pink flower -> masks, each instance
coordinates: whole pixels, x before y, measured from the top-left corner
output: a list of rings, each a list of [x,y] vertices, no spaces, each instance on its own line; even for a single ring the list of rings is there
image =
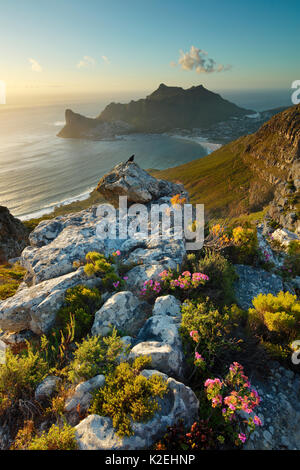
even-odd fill
[[[117,281],[113,283],[113,286],[116,288],[119,286],[120,282],[121,281]]]
[[[260,426],[262,425],[262,421],[261,420],[258,416],[254,416],[253,420],[256,425]]]
[[[120,256],[121,254],[120,250],[117,250],[111,254],[114,256]]]
[[[203,358],[201,354],[199,354],[196,350],[195,354],[195,358],[198,360],[203,360]]]
[[[190,278],[191,274],[189,271],[186,271],[181,274],[184,276],[189,276]]]
[[[245,434],[243,433],[239,433],[238,437],[243,444],[246,440],[247,439]]]
[[[123,280],[127,281],[125,280],[128,280],[128,276],[124,276],[123,279]]]
[[[165,270],[159,274],[160,277],[164,276],[168,274],[167,270]]]

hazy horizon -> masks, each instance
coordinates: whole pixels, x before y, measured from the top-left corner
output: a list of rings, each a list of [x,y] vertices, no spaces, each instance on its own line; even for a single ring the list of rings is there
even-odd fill
[[[144,98],[155,90],[146,90],[138,90],[134,92],[128,91],[109,92],[103,93],[96,92],[90,93],[82,93],[50,95],[44,95],[38,96],[26,94],[13,97],[13,99],[9,99],[5,105],[0,106],[0,112],[21,108],[29,108],[39,106],[54,106],[62,104],[67,107],[78,104],[99,103],[99,114],[103,108],[103,103],[108,104],[111,102],[119,102],[123,103]],[[215,90],[211,89],[209,90],[220,95],[224,98],[240,106],[260,111],[271,108],[283,106],[292,106],[291,97],[292,89],[286,89],[265,90],[261,89],[220,89]],[[201,85],[195,83],[193,86]],[[181,86],[181,84],[171,86]]]
[[[224,2],[213,0],[209,3],[199,0],[184,2],[177,0],[161,2],[154,0],[148,4],[134,0],[125,3],[120,0],[113,0],[109,3],[102,0],[72,1],[72,9],[68,0],[39,1],[31,0],[24,2],[12,0],[1,5],[0,29],[3,40],[0,46],[0,79],[6,83],[8,106],[42,100],[46,96],[52,100],[67,96],[78,97],[89,94],[107,94],[114,98],[123,94],[134,99],[154,90],[161,82],[186,88],[201,83],[211,91],[274,90],[289,90],[293,81],[299,78],[298,51],[300,36],[298,21],[300,9],[299,2],[291,0],[288,5],[276,0],[261,2],[254,0],[250,4],[234,0]]]

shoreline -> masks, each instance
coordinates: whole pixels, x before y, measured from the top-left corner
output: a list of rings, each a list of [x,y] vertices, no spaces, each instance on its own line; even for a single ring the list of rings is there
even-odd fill
[[[167,135],[174,138],[188,141],[196,143],[200,145],[207,151],[207,155],[208,155],[222,147],[223,144],[215,142],[210,142],[204,137],[200,136],[196,136],[177,134],[165,134]]]
[[[68,206],[74,203],[81,202],[87,200],[91,195],[94,189],[90,189],[89,191],[85,192],[73,197],[68,198],[62,201],[40,209],[31,213],[19,216],[14,216],[23,222],[25,222],[34,219],[42,218],[46,215],[50,215],[54,213],[58,209],[64,206]]]
[[[17,218],[23,222],[27,222],[31,220],[44,219],[47,215],[54,216],[56,212],[60,212],[59,210],[64,208],[71,208],[74,204],[89,200],[94,192],[95,188],[89,188],[88,190],[75,196],[69,197],[57,203],[54,203],[50,205],[29,213],[18,216],[19,215],[13,215]],[[197,136],[187,136],[180,134],[172,134],[164,133],[159,135],[165,135],[172,138],[177,139],[188,141],[198,144],[206,151],[208,155],[222,146],[222,144],[213,142],[208,142],[205,137]],[[122,134],[121,138],[125,138],[131,134],[123,135]],[[120,136],[116,136],[116,140],[120,140]],[[173,166],[174,167],[178,166],[178,163]]]

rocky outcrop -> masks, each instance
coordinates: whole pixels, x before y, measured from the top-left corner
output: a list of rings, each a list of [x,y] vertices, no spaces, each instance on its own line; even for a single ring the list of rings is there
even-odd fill
[[[273,273],[255,267],[244,265],[235,265],[236,272],[239,278],[235,285],[235,296],[240,307],[246,310],[252,307],[252,299],[261,293],[266,294],[270,293],[276,296],[280,291],[284,290],[283,282],[281,277]]]
[[[117,435],[110,418],[97,415],[90,415],[76,426],[76,438],[80,450],[129,450],[148,449],[153,443],[164,435],[167,427],[175,424],[182,418],[188,428],[197,418],[199,404],[194,392],[188,387],[181,383],[155,370],[148,370],[141,373],[147,377],[159,373],[167,382],[168,388],[168,392],[163,398],[159,400],[160,409],[151,420],[144,423],[134,422],[132,424],[133,436],[121,438]]]
[[[181,302],[172,295],[167,295],[159,297],[158,297],[155,302],[153,310],[153,315],[166,315],[171,317],[176,321],[180,321],[181,319]]]
[[[110,103],[96,119],[91,119],[75,113],[70,110],[66,110],[66,126],[59,132],[58,136],[63,137],[99,139],[111,137],[118,134],[133,132],[154,132],[158,133],[176,129],[190,129],[210,126],[234,117],[241,117],[254,112],[239,107],[218,95],[208,90],[201,85],[192,87],[186,90],[180,87],[171,87],[161,84],[158,89],[144,99],[133,101],[127,104]]]
[[[140,203],[144,204],[165,196],[169,197],[178,194],[184,193],[184,188],[182,185],[173,183],[163,180],[159,180],[153,177],[148,173],[133,162],[129,162],[125,163],[121,163],[113,168],[109,173],[102,177],[98,184],[97,189],[107,200],[117,204],[119,203],[119,196],[127,196],[129,203]],[[186,192],[184,197],[187,197]]]
[[[78,419],[78,413],[86,413],[91,404],[93,396],[92,393],[93,391],[98,390],[104,386],[105,382],[105,375],[97,375],[91,379],[82,383],[78,384],[75,388],[67,398],[65,404],[65,409],[66,413],[76,416],[68,416],[69,420]]]
[[[276,229],[272,234],[272,239],[280,243],[280,245],[286,248],[290,245],[291,242],[296,241],[300,241],[300,237],[298,236],[294,233],[286,229]]]
[[[294,170],[290,176],[290,181],[281,183],[279,184],[274,197],[269,207],[268,213],[269,217],[279,224],[281,226],[289,230],[294,231],[300,234],[300,215],[299,211],[300,195],[300,162],[291,166]]]
[[[182,352],[179,348],[175,348],[168,344],[164,342],[152,341],[145,341],[138,344],[132,348],[129,355],[129,359],[135,360],[137,357],[146,356],[151,356],[151,364],[149,367],[157,369],[166,374],[174,377],[182,379],[183,377],[183,356]]]
[[[95,285],[99,281],[91,279],[89,281],[84,274],[81,267],[77,271],[52,279],[43,282],[31,287],[26,287],[20,290],[13,296],[4,301],[0,302],[0,329],[16,332],[24,330],[30,330],[38,334],[48,333],[55,321],[57,311],[63,304],[66,290],[80,283],[84,283],[91,286]]]
[[[300,383],[300,376],[274,362],[271,368],[269,377],[264,380],[255,378],[251,380],[262,400],[257,411],[257,412],[263,423],[263,427],[257,427],[254,433],[250,435],[250,439],[245,446],[246,450],[300,450],[300,405],[299,401]]]
[[[48,400],[54,395],[58,388],[62,380],[60,377],[52,376],[48,376],[40,383],[36,389],[35,394],[35,400],[39,401],[40,402],[47,400]]]
[[[166,314],[166,310],[158,314],[156,307],[156,312],[153,316],[149,318],[139,332],[136,339],[135,344],[129,355],[131,359],[146,354],[151,355],[152,361],[152,367],[156,368],[162,372],[180,379],[184,378],[184,358],[181,339],[179,332],[178,317],[173,317]]]
[[[120,331],[126,331],[135,336],[144,323],[148,314],[150,313],[151,307],[146,302],[142,302],[129,291],[123,291],[115,294],[109,298],[101,308],[95,314],[95,320],[91,330],[93,335],[98,335],[105,336],[111,332],[113,327]]]
[[[132,130],[132,126],[125,122],[118,120],[114,122],[108,122],[104,120],[88,118],[84,116],[67,109],[65,113],[65,120],[66,122],[64,127],[58,134],[59,137],[68,138],[85,138],[95,140],[108,139],[113,137],[118,134],[127,134]]]
[[[19,342],[20,336],[28,335],[30,330],[38,334],[46,333],[54,325],[56,313],[61,306],[67,289],[78,284],[101,285],[101,279],[89,279],[83,272],[82,268],[77,269],[78,263],[84,263],[86,254],[91,251],[99,251],[107,256],[120,249],[122,263],[128,266],[127,283],[131,291],[138,295],[145,281],[152,277],[157,278],[164,269],[175,269],[182,264],[186,254],[185,243],[183,239],[175,240],[171,233],[160,234],[154,234],[149,238],[118,238],[118,226],[116,237],[101,239],[97,236],[97,224],[99,220],[96,206],[80,212],[43,221],[30,235],[30,245],[23,250],[19,261],[27,270],[25,282],[14,296],[0,303],[0,328],[6,331],[4,337],[11,343],[14,339]],[[97,314],[93,330],[94,334],[102,333],[109,323],[127,331],[129,326],[136,333],[148,314],[148,307],[141,303],[139,308],[127,308],[132,302],[127,301],[129,295],[133,300],[134,294],[125,292],[110,299]],[[128,193],[133,194],[138,186],[141,190],[144,183],[152,199],[165,194],[164,198],[156,199],[152,202],[158,204],[165,203],[170,208],[170,197],[165,196],[175,194],[181,187],[153,178],[134,164],[122,165],[122,176],[126,181]],[[106,220],[110,229],[114,222],[113,217]],[[133,177],[131,168],[135,168],[137,178]],[[134,219],[128,216],[127,225]],[[149,205],[145,207],[149,214],[151,209]],[[118,174],[119,170],[114,169],[111,173]],[[120,301],[126,298],[125,304]],[[120,212],[116,211],[117,218]],[[148,223],[150,229],[150,216]]]
[[[27,269],[27,275],[25,281],[29,284],[36,285],[43,281],[58,277],[74,271],[73,265],[74,261],[83,261],[86,254],[90,251],[104,252],[104,243],[96,235],[96,208],[42,222],[30,236],[30,245],[22,253],[20,261],[23,266]]]
[[[9,259],[19,257],[22,251],[28,243],[28,231],[21,221],[12,216],[8,209],[4,206],[0,206],[0,264],[6,263]]]

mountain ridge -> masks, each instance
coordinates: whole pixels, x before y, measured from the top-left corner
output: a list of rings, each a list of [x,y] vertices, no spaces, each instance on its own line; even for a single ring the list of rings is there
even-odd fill
[[[240,138],[224,146],[207,156],[182,165],[164,170],[151,172],[157,177],[182,182],[190,194],[192,203],[204,203],[208,214],[216,216],[234,216],[263,209],[268,204],[272,201],[270,214],[274,220],[292,230],[300,231],[300,105],[295,105],[274,116],[254,133]]]
[[[66,110],[66,126],[57,134],[61,137],[79,138],[83,137],[92,138],[110,137],[119,133],[140,132],[146,132],[153,133],[170,131],[178,128],[187,129],[206,127],[234,117],[242,117],[255,112],[251,110],[242,108],[224,99],[220,95],[206,89],[203,85],[195,86],[185,89],[181,87],[169,87],[163,83],[152,93],[144,98],[124,104],[111,102],[96,119],[87,118],[70,110]]]

